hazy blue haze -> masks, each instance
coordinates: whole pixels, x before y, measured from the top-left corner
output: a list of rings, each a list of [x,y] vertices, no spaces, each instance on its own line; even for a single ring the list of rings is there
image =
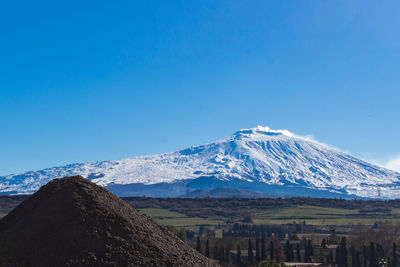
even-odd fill
[[[61,165],[76,162],[86,162],[173,151],[189,146],[210,142],[230,135],[238,129],[266,125],[272,128],[284,128],[301,135],[312,134],[318,139],[350,152],[354,155],[382,161],[400,152],[400,30],[399,1],[198,1],[1,1],[0,7],[0,175]]]

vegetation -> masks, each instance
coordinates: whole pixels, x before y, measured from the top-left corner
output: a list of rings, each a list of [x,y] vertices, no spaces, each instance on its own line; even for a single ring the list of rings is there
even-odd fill
[[[337,226],[342,225],[353,225],[361,223],[367,225],[372,225],[378,221],[388,220],[395,221],[400,219],[400,200],[390,200],[386,201],[370,200],[319,199],[311,198],[290,198],[286,199],[278,198],[247,199],[235,198],[214,199],[210,198],[198,199],[169,199],[147,198],[123,198],[133,206],[139,208],[154,208],[167,210],[177,212],[193,218],[202,218],[227,224],[240,223],[267,224],[287,224],[296,221],[306,221],[308,225],[322,226],[331,225]]]
[[[237,198],[215,199],[210,198],[198,199],[162,199],[145,197],[124,198],[128,203],[166,226],[182,240],[188,243],[202,254],[219,261],[224,266],[283,266],[283,262],[318,262],[329,265],[356,267],[399,266],[398,246],[400,242],[400,200],[390,200],[386,201],[300,198],[276,199],[269,198],[261,199],[245,199]],[[0,197],[0,212],[6,213],[19,201],[12,197]]]

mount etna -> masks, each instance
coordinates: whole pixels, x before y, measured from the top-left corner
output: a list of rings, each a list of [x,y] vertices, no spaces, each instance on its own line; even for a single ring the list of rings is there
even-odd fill
[[[137,196],[172,197],[182,196],[189,197],[193,191],[195,195],[202,195],[223,188],[236,192],[244,192],[248,198],[250,192],[254,192],[254,198],[263,195],[284,197],[293,196],[360,198],[400,198],[400,173],[374,165],[307,138],[298,136],[286,130],[274,130],[261,126],[250,129],[243,129],[225,139],[212,143],[193,147],[170,153],[90,163],[80,163],[0,177],[0,194],[31,194],[54,178],[78,175],[85,177],[120,196]]]

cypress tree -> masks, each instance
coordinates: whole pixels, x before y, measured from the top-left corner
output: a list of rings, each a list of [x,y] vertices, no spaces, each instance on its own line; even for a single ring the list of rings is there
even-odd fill
[[[221,263],[224,263],[225,261],[225,249],[223,245],[221,245],[219,252],[219,259]]]
[[[266,247],[264,234],[262,234],[261,241],[261,260],[266,260]]]
[[[370,267],[377,267],[377,263],[376,256],[375,246],[374,242],[370,242],[370,250],[369,257]]]
[[[398,267],[399,265],[399,263],[397,253],[396,243],[394,241],[393,245],[392,254],[392,266],[394,267]]]
[[[187,241],[186,234],[186,230],[185,228],[181,228],[178,233],[178,236],[181,240],[185,242]]]
[[[201,245],[200,238],[198,235],[197,240],[196,250],[200,253],[201,253]]]
[[[379,261],[384,258],[384,251],[383,247],[379,244],[377,242],[376,246],[376,250],[377,260]]]
[[[219,252],[219,244],[217,243],[215,243],[215,245],[213,249],[213,259],[218,260],[220,255],[219,254],[220,250]]]
[[[306,263],[310,262],[310,248],[308,240],[307,242],[306,240],[304,244],[305,256],[305,262],[308,262]]]
[[[209,240],[207,240],[206,243],[205,256],[209,258],[210,258],[209,244]]]
[[[336,251],[335,260],[335,264],[339,266],[341,266],[341,259],[340,250],[339,246],[337,246]]]
[[[343,252],[343,239],[342,239],[336,250],[337,252],[336,259],[336,263],[338,267],[344,267],[345,258],[346,256]]]
[[[258,237],[256,240],[256,263],[260,262],[260,240]]]
[[[286,262],[291,262],[290,244],[289,240],[287,240],[285,246],[285,254]]]
[[[356,255],[356,260],[355,263],[356,261],[355,267],[361,267],[360,252],[358,251],[356,251],[355,257]]]
[[[321,247],[324,249],[328,248],[326,246],[326,240],[324,239],[322,239]]]
[[[241,245],[237,244],[237,255],[236,264],[239,265],[241,264],[241,251],[240,246]]]
[[[254,262],[253,251],[251,239],[249,239],[248,242],[248,259],[249,263],[253,264],[252,263]]]
[[[363,267],[368,267],[367,264],[367,248],[364,244],[363,249]]]
[[[312,239],[308,240],[308,251],[309,257],[313,257],[314,256],[313,252],[313,248],[311,240]]]
[[[300,244],[298,242],[296,246],[297,257],[297,261],[300,262],[301,262],[300,248]]]
[[[270,259],[273,260],[274,258],[274,246],[272,240],[270,242]]]
[[[352,267],[356,267],[356,262],[355,249],[353,245],[350,247],[351,257],[351,265]]]
[[[294,259],[293,245],[291,243],[289,246],[290,254],[290,258],[292,262]]]
[[[346,246],[346,237],[342,237],[341,239],[340,246],[340,252],[341,258],[339,267],[347,267],[348,265],[347,249]]]
[[[226,248],[225,260],[227,264],[228,263],[229,265],[230,261],[230,249],[228,245]]]
[[[328,261],[327,262],[331,264],[334,264],[333,250],[330,250],[328,258]]]

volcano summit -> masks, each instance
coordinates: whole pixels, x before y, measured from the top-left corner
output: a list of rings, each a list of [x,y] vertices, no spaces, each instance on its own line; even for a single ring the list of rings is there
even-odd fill
[[[7,194],[18,193],[32,193],[53,178],[77,175],[81,175],[121,196],[133,196],[142,195],[164,197],[174,197],[199,189],[211,189],[220,187],[241,189],[271,194],[277,196],[351,197],[400,198],[400,173],[371,164],[306,138],[298,136],[286,130],[276,130],[260,127],[240,130],[228,138],[212,143],[189,148],[176,152],[92,163],[81,163],[20,174],[0,177],[0,192]]]

